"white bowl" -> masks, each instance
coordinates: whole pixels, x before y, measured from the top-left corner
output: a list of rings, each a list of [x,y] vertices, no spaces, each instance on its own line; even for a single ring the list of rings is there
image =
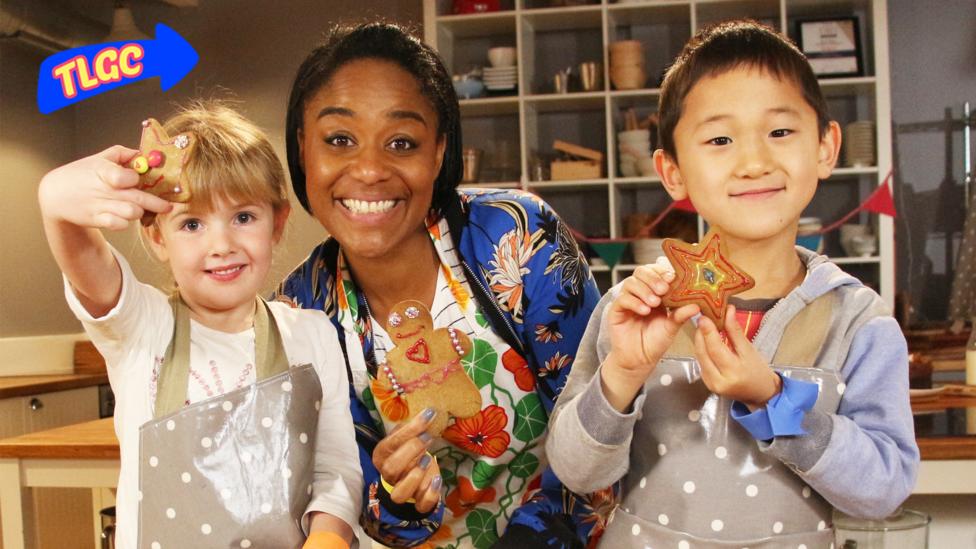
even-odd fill
[[[513,47],[496,47],[488,49],[488,59],[493,67],[509,67],[515,65],[516,61],[516,49]]]
[[[620,142],[637,140],[641,141],[650,139],[650,131],[647,129],[638,129],[634,130],[628,130],[617,132],[618,141]]]
[[[623,177],[636,177],[638,174],[636,162],[632,161],[628,161],[622,158],[619,164],[619,168],[621,173]]]
[[[649,156],[638,159],[637,164],[637,168],[641,176],[648,177],[652,176],[656,174],[653,158]]]
[[[651,264],[655,262],[657,258],[664,255],[663,250],[663,239],[657,238],[648,238],[646,239],[640,239],[636,240],[631,243],[635,263],[639,265]]]

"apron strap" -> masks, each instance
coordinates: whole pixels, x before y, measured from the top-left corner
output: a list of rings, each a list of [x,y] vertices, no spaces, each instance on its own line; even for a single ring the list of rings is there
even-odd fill
[[[835,292],[829,292],[817,298],[806,306],[786,325],[771,364],[805,367],[811,367],[815,364],[827,335],[833,310],[836,302]],[[683,358],[695,356],[694,339],[695,327],[689,322],[682,327],[664,356],[670,358]]]
[[[804,367],[813,367],[821,351],[829,329],[836,301],[835,292],[828,292],[810,302],[786,327],[781,338],[781,343],[778,347],[771,363],[776,364]]]
[[[154,417],[159,418],[180,410],[185,404],[189,378],[190,360],[190,325],[189,310],[177,291],[168,299],[173,312],[174,324],[173,336],[165,353],[157,384],[157,395],[155,404]],[[258,297],[255,302],[255,313],[254,318],[256,377],[259,381],[287,371],[288,367],[287,355],[284,350],[280,332],[266,302]]]

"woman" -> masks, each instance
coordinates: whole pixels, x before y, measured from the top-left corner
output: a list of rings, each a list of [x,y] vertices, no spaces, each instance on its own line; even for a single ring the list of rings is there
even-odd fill
[[[341,333],[351,382],[351,401],[365,482],[362,523],[370,536],[389,546],[414,546],[429,540],[433,545],[489,547],[494,544],[531,547],[534,541],[554,547],[581,546],[602,518],[592,509],[606,507],[608,497],[602,493],[599,505],[565,490],[547,467],[544,445],[548,415],[566,378],[582,331],[600,295],[568,229],[540,199],[521,192],[456,190],[461,176],[460,112],[451,79],[435,52],[395,25],[373,23],[352,28],[338,27],[301,65],[290,95],[286,132],[288,162],[296,197],[331,235],[283,282],[279,293],[300,307],[324,309]],[[397,393],[376,382],[377,369],[393,343],[383,328],[393,306],[406,299],[419,300],[430,308],[436,326],[464,330],[476,350],[465,357],[465,368],[481,392],[482,408],[476,416],[452,422],[436,440],[424,431],[431,416],[417,412],[397,429],[377,412],[400,419],[407,409]]]

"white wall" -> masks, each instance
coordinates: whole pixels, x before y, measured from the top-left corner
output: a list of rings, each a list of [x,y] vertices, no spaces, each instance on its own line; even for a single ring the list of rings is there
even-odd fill
[[[281,158],[285,157],[283,131],[289,86],[300,62],[333,21],[374,18],[380,13],[385,19],[416,25],[421,36],[422,0],[290,0],[284,3],[259,0],[200,0],[198,8],[176,8],[161,2],[132,2],[137,25],[150,36],[157,21],[170,26],[192,44],[201,58],[197,66],[181,83],[163,94],[155,78],[103,94],[48,116],[38,113],[35,99],[38,67],[47,55],[7,41],[0,44],[0,164],[3,168],[0,184],[0,338],[77,332],[81,329],[64,304],[60,276],[45,244],[36,201],[36,185],[45,172],[63,163],[119,143],[137,147],[141,120],[150,116],[163,120],[173,112],[173,104],[194,96],[222,96],[220,88],[231,90],[243,112],[267,131]],[[279,277],[300,261],[324,235],[320,226],[295,203],[291,223],[285,240],[279,248],[273,278]],[[138,275],[151,283],[166,282],[165,272],[145,255],[133,231],[109,238],[134,264]],[[111,19],[111,0],[70,0],[69,4],[108,24]]]

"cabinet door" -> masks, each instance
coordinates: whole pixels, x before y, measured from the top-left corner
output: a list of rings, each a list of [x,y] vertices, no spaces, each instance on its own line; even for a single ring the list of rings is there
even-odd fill
[[[24,397],[14,397],[16,398],[0,399],[0,438],[5,438],[17,436],[25,433],[25,421],[24,412],[26,408]],[[0,528],[0,549],[3,549],[2,536],[2,528]]]
[[[79,549],[91,549],[94,536],[92,494],[90,490],[75,488],[38,488],[33,490],[33,510],[36,546],[40,548]],[[27,429],[32,432],[98,419],[98,387],[88,387],[79,389],[40,394],[22,398]]]
[[[26,431],[24,412],[25,406],[23,397],[14,397],[16,398],[0,399],[0,431],[0,438],[5,438],[17,436],[25,433]]]

